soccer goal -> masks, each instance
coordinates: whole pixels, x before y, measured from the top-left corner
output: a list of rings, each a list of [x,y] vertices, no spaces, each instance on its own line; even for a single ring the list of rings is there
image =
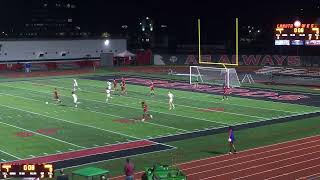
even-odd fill
[[[190,66],[190,75],[189,73],[190,80],[190,84],[195,84],[197,83],[202,84],[206,84],[222,86],[225,85],[228,87],[240,87],[241,85],[236,71],[235,68],[219,68],[215,67],[195,66]]]

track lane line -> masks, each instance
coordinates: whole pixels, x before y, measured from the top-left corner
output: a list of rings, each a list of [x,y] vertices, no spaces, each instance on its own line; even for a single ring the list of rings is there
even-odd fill
[[[314,172],[312,170],[314,170],[315,172],[318,172],[320,168],[320,164],[314,166],[308,167],[307,168],[299,169],[300,170],[293,171],[288,173],[285,173],[280,175],[269,178],[268,178],[264,180],[270,180],[270,179],[279,179],[279,178],[282,179],[282,178],[279,177],[282,177],[282,176],[295,176],[296,178],[297,176],[301,176],[301,174],[302,172],[309,171],[307,172],[308,174]],[[296,180],[302,179],[304,178],[304,179],[308,179],[308,177],[310,177],[310,180],[313,179],[311,178],[312,176],[317,176],[317,175],[320,175],[320,173],[311,174],[310,176],[309,175],[305,177],[302,177]],[[296,175],[292,175],[292,174],[296,174]],[[316,168],[316,169],[315,168]],[[315,169],[315,170],[314,169]]]
[[[312,179],[316,180],[313,178],[317,178],[318,175],[320,179],[320,173],[315,173],[313,174],[302,177],[301,177],[296,180],[305,180],[309,178],[311,179],[309,180],[314,180]]]
[[[316,163],[319,162],[320,157],[316,157],[318,158],[314,158],[303,161],[301,161],[297,163],[292,163],[288,165],[283,166],[276,168],[271,169],[256,173],[250,174],[249,175],[236,178],[234,180],[242,179],[246,178],[245,179],[251,176],[260,175],[264,173],[269,173],[276,170],[276,171],[280,169],[287,168],[291,166],[294,166],[299,165],[298,168],[302,166],[300,165],[304,163],[309,163],[315,161]]]
[[[237,156],[239,156],[245,154],[249,154],[243,156],[251,156],[252,154],[252,152],[258,151],[258,153],[256,152],[255,154],[260,154],[266,152],[265,150],[267,150],[269,152],[276,151],[274,150],[280,149],[285,149],[289,147],[293,147],[298,146],[301,144],[305,145],[313,142],[314,141],[319,141],[320,139],[320,135],[316,135],[318,136],[311,136],[294,140],[277,143],[259,147],[255,148],[253,148],[238,152]],[[215,160],[215,162],[220,162],[216,160],[220,158],[225,158],[230,159],[229,155],[225,154],[217,156],[211,157],[210,157],[202,159],[190,161],[188,162],[182,163],[179,165],[189,166],[193,167],[194,166],[193,163],[203,162],[208,161]],[[294,144],[289,146],[288,145],[288,144]],[[298,142],[302,141],[301,142],[301,143]]]
[[[302,155],[294,156],[289,157],[291,158],[286,158],[284,159],[280,157],[277,161],[268,162],[269,159],[266,158],[272,158],[281,155],[289,154],[293,152],[297,152],[308,149],[312,149],[310,148],[305,148],[301,150],[294,151],[287,153],[283,153],[265,157],[264,158],[260,158],[247,161],[233,164],[231,163],[233,165],[220,166],[222,167],[214,168],[208,167],[208,169],[204,170],[198,171],[195,173],[187,173],[188,175],[188,177],[195,176],[201,174],[210,172],[211,173],[216,171],[215,175],[217,176],[221,175],[218,173],[220,169],[223,172],[228,171],[228,173],[221,173],[224,174],[230,174],[237,173],[242,171],[246,171],[250,169],[263,166],[281,162],[309,155],[312,155],[317,153],[320,154],[320,148],[319,150],[320,145],[317,145],[318,150],[315,152],[307,153]],[[230,171],[230,169],[237,169],[236,166],[240,166],[240,170],[234,171]],[[250,163],[254,164],[254,162],[256,162],[260,165],[253,166],[252,164],[250,167]],[[262,162],[264,163],[259,162],[261,160],[267,160],[267,162]],[[246,166],[249,168],[241,169],[242,168]],[[245,165],[242,167],[241,166],[241,165]]]
[[[275,147],[279,146],[281,148],[286,148],[288,144],[292,144],[294,145],[290,147],[293,147],[299,145],[298,143],[303,143],[306,141],[310,141],[305,143],[309,143],[316,140],[317,141],[319,141],[320,139],[320,135],[316,135],[314,136],[305,137],[288,141],[277,143],[272,144],[264,146],[249,149],[239,152],[240,153],[244,153],[249,154],[253,151],[259,151],[264,152],[261,150],[267,149],[271,149],[271,150]],[[191,167],[196,166],[193,164],[201,162],[209,161],[225,157],[228,157],[229,155],[224,154],[222,155],[211,157],[205,158],[191,161],[180,163],[175,164],[175,166],[179,166],[180,168],[187,167]],[[111,177],[110,180],[119,180],[124,178],[123,174],[119,176]],[[141,172],[137,172],[136,175],[140,176],[145,172],[143,171],[139,171]]]
[[[210,163],[198,166],[183,169],[184,171],[193,170],[199,168],[210,166],[216,164],[220,165],[219,166],[218,168],[212,168],[212,167],[208,170],[197,171],[196,173],[191,173],[187,175],[194,175],[209,171],[221,169],[234,166],[236,165],[240,165],[257,161],[262,160],[264,160],[268,158],[276,157],[282,155],[286,155],[291,153],[298,152],[303,150],[307,150],[320,147],[320,143],[319,141],[319,145],[314,146],[310,147],[303,148],[292,151],[286,151],[283,153],[278,153],[271,155],[267,156],[263,155],[264,153],[258,154],[254,154],[251,156],[242,157],[238,158],[234,158],[226,161],[220,161],[212,163]],[[239,163],[233,163],[235,162],[229,163],[233,165],[221,166],[221,164],[222,162],[233,161],[233,160],[238,161],[239,159]],[[258,155],[262,155],[264,156],[261,158],[257,158],[249,160],[244,160],[246,161],[241,160],[242,158],[253,157]],[[270,152],[266,152],[266,153],[273,152],[275,151],[268,151]],[[300,145],[303,146],[305,145]],[[281,150],[283,150],[282,148]]]

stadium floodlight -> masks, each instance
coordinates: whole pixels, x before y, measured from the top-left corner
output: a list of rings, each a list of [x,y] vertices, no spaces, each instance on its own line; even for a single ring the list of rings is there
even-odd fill
[[[110,42],[108,39],[106,40],[105,40],[104,44],[106,45],[104,46],[109,46]]]

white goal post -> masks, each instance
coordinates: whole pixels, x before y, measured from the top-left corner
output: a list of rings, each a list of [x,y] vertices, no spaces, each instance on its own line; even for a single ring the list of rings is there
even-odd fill
[[[228,87],[240,87],[241,85],[236,71],[235,68],[219,68],[215,67],[199,66],[190,66],[189,78],[190,84],[195,84],[197,83],[202,84],[206,84],[222,86],[225,85]]]

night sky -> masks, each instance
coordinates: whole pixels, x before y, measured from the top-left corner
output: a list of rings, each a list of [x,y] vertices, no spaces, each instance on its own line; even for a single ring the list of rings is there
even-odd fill
[[[252,25],[263,28],[273,27],[275,23],[291,22],[297,18],[309,21],[315,21],[320,15],[320,9],[314,10],[320,0],[305,0],[301,1],[291,0],[244,0],[240,1],[226,0],[221,1],[211,0],[186,0],[182,1],[166,0],[141,0],[137,1],[111,0],[76,0],[77,4],[77,9],[74,15],[75,23],[80,26],[91,31],[107,31],[113,33],[118,33],[122,24],[127,24],[129,28],[136,27],[141,19],[147,16],[153,19],[156,24],[164,24],[168,25],[168,30],[178,36],[191,36],[196,30],[196,21],[199,16],[202,20],[202,28],[205,33],[211,34],[212,38],[218,38],[220,33],[224,33],[228,27],[232,25],[232,19],[236,17],[240,18],[240,25]],[[29,0],[1,0],[0,13],[1,21],[0,28],[15,25],[23,22],[25,16],[29,11],[27,7]]]

